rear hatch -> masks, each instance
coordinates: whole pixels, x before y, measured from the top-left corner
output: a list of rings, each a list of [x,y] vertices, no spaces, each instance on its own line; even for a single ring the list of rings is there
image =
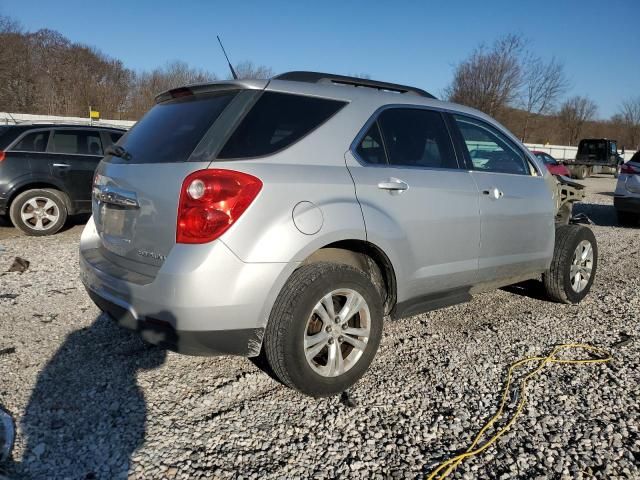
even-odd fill
[[[209,167],[212,152],[223,136],[220,132],[227,131],[250,99],[257,94],[257,90],[241,90],[239,86],[230,85],[223,89],[194,94],[188,88],[175,90],[174,95],[154,106],[115,146],[121,151],[103,158],[96,172],[93,193],[93,216],[101,242],[100,253],[113,263],[127,270],[153,276],[176,242],[176,219],[181,186],[186,176],[195,171]]]

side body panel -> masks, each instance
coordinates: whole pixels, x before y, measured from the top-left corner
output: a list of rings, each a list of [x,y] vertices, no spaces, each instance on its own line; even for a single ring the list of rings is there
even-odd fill
[[[472,174],[481,193],[497,188],[503,195],[499,198],[484,194],[480,194],[481,236],[481,243],[479,265],[479,280],[483,282],[525,276],[542,272],[548,267],[553,251],[555,239],[554,200],[543,177],[473,171]]]
[[[380,246],[387,254],[394,265],[398,288],[398,302],[435,293],[473,285],[477,280],[480,226],[477,188],[470,174],[463,170],[458,170],[362,166],[349,151],[346,155],[347,165],[355,181],[357,197],[361,205],[366,224],[368,241]],[[392,192],[378,188],[378,183],[387,181],[391,178],[396,178],[408,184],[409,188],[403,192]]]

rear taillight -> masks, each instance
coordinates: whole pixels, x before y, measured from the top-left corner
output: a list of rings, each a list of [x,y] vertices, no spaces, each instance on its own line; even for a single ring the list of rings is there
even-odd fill
[[[634,166],[627,163],[621,165],[621,173],[624,174],[640,174],[640,168]]]
[[[1,150],[0,151],[0,162],[4,160],[6,156],[5,152]]]
[[[236,171],[217,169],[208,169],[194,172],[185,178],[181,190],[178,211],[176,242],[181,243],[197,244],[209,242],[219,237],[238,219],[254,200],[262,188],[262,182],[256,177]]]

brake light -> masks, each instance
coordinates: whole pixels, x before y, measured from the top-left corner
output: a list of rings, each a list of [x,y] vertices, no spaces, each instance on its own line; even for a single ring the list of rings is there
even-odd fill
[[[262,182],[257,178],[248,174],[231,170],[215,169],[198,170],[187,176],[183,182],[181,190],[178,211],[176,238],[176,243],[198,244],[210,242],[222,235],[244,212],[254,200],[262,188]]]
[[[627,163],[625,163],[621,165],[621,173],[626,174],[640,174],[640,168],[634,166]]]
[[[5,152],[1,150],[0,151],[0,162],[4,160],[6,156]]]
[[[183,97],[192,96],[193,94],[192,90],[186,87],[180,87],[170,90],[170,92],[169,92],[172,98],[179,98]]]

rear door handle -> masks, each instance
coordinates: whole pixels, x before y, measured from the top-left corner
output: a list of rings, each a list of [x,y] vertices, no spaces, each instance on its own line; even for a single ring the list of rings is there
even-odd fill
[[[396,191],[400,192],[408,190],[409,186],[407,183],[399,179],[393,177],[383,182],[378,183],[378,188],[381,189],[391,191]]]
[[[486,190],[483,190],[483,195],[486,195],[493,199],[497,200],[503,197],[504,193],[496,187],[492,187]]]
[[[63,168],[69,168],[70,166],[69,164],[63,163],[53,163],[52,167]]]

